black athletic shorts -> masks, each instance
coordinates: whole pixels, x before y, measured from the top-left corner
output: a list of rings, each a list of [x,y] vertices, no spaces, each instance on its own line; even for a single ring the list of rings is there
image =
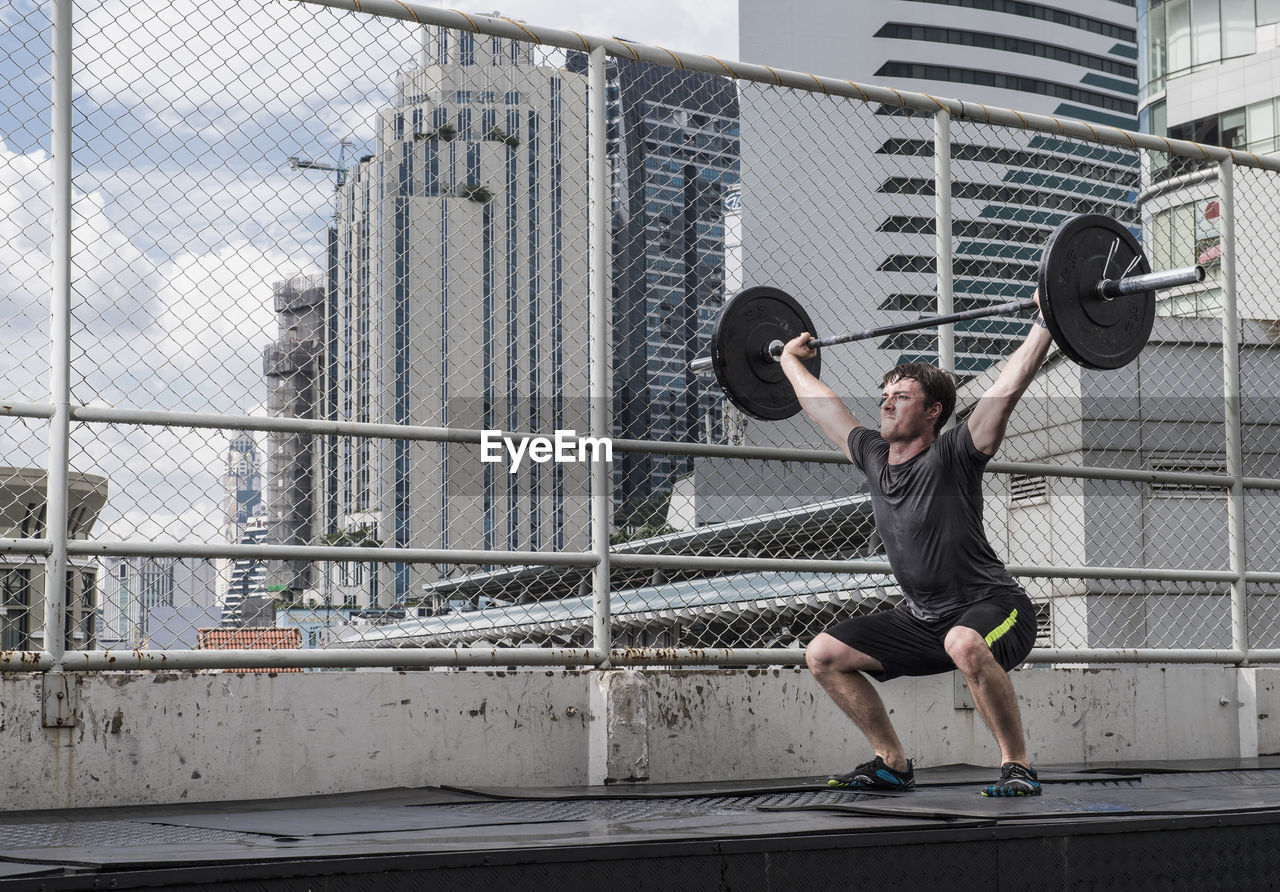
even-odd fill
[[[1020,665],[1032,648],[1036,635],[1035,607],[1024,592],[1007,592],[975,603],[952,619],[935,624],[917,619],[905,604],[893,609],[845,620],[826,630],[827,634],[880,662],[885,671],[868,671],[868,675],[880,682],[901,676],[925,676],[950,671],[956,667],[942,645],[950,628],[961,626],[972,629],[984,636],[998,663],[1008,672]]]

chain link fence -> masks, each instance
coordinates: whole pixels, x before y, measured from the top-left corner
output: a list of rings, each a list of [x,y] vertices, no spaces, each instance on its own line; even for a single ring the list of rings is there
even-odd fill
[[[1106,213],[1138,236],[1154,270],[1203,264],[1207,281],[1160,293],[1152,340],[1137,361],[1113,373],[1084,369],[1055,351],[1019,406],[985,484],[988,537],[1038,605],[1038,661],[1268,659],[1279,654],[1277,515],[1275,275],[1279,164],[1085,125],[430,8],[236,2],[75,7],[70,54],[49,53],[57,9],[19,3],[0,18],[13,63],[6,70],[0,169],[4,440],[3,668],[294,667],[478,664],[796,663],[810,638],[839,619],[900,603],[861,478],[802,416],[766,423],[743,413],[689,363],[708,354],[721,305],[741,288],[768,283],[796,297],[822,335],[1030,298],[1046,238],[1072,216]],[[937,363],[957,374],[962,421],[1031,326],[1029,314],[1010,312],[868,339],[824,354],[823,377],[865,423],[877,418],[881,374],[899,362]],[[70,106],[49,101],[47,72],[70,87]],[[70,138],[70,174],[55,164],[58,138]],[[59,244],[70,244],[62,289]]]

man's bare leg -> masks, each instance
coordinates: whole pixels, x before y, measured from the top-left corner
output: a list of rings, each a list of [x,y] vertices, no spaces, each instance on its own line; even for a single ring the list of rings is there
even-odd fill
[[[1014,762],[1030,768],[1023,728],[1015,693],[1008,673],[998,664],[982,636],[974,629],[958,626],[949,631],[943,645],[964,676],[974,700],[975,707],[1000,746],[1002,763]]]
[[[806,663],[814,677],[847,716],[852,720],[887,766],[897,771],[906,772],[909,766],[907,758],[883,702],[870,679],[864,675],[863,671],[879,671],[883,668],[877,660],[853,648],[824,632],[815,637],[806,650]]]

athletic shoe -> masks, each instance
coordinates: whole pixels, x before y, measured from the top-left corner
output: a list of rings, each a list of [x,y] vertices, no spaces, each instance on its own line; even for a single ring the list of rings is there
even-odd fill
[[[1017,763],[1011,762],[1002,765],[1000,780],[984,789],[982,795],[989,797],[1034,796],[1041,795],[1041,785],[1038,780],[1038,775],[1034,768],[1025,767]]]
[[[906,772],[899,772],[887,766],[881,757],[877,755],[873,760],[859,765],[851,773],[829,777],[827,783],[829,787],[865,790],[896,791],[911,791],[915,785],[913,762],[909,760]]]

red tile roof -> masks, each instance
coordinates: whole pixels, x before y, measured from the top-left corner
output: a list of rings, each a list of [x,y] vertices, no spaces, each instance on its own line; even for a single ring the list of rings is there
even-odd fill
[[[212,650],[277,650],[302,648],[302,632],[300,628],[247,627],[243,628],[198,628],[198,648]],[[248,669],[238,671],[261,673],[290,672],[301,672],[301,668],[291,667]]]

